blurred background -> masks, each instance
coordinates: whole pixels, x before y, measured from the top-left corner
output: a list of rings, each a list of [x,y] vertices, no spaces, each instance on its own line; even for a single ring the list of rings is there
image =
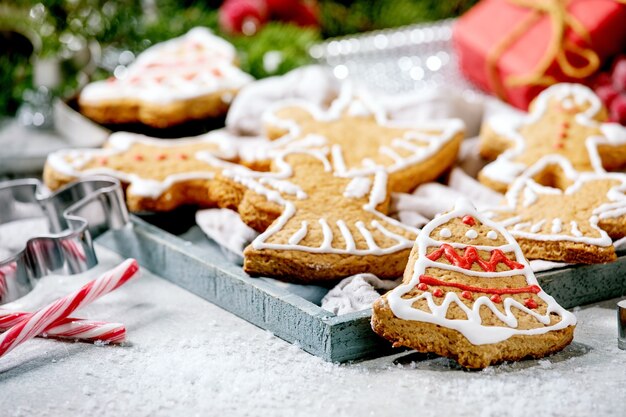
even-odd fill
[[[92,80],[105,78],[122,70],[142,51],[153,44],[181,35],[195,26],[207,26],[234,44],[239,52],[242,69],[257,78],[281,74],[312,61],[310,47],[328,38],[443,19],[458,16],[474,4],[477,0],[354,0],[229,0],[225,1],[203,0],[137,0],[131,1],[109,0],[50,0],[42,2],[32,0],[0,1],[0,118],[17,115],[26,126],[45,127],[50,124],[51,116],[31,109],[47,109],[46,103],[56,97],[69,98],[81,86]]]

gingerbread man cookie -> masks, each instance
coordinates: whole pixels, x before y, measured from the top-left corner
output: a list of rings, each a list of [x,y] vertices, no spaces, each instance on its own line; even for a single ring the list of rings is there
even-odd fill
[[[526,171],[524,175],[517,179],[506,194],[506,206],[494,209],[488,213],[492,219],[505,227],[518,241],[526,257],[532,259],[541,259],[574,263],[601,263],[615,260],[616,256],[612,241],[626,235],[626,174],[612,173],[576,172],[569,161],[562,156],[552,155],[545,157]],[[561,182],[567,179],[564,189],[549,187],[537,182],[536,178],[544,175],[548,168],[550,172],[558,173]]]
[[[557,84],[543,91],[531,104],[528,116],[521,120],[498,115],[484,124],[481,134],[481,156],[490,159],[498,158],[485,167],[479,174],[479,181],[503,193],[523,171],[547,155],[559,155],[569,160],[575,169],[582,172],[605,172],[626,166],[626,129],[617,123],[603,123],[606,119],[606,112],[599,98],[586,86],[575,84]],[[565,177],[561,182],[568,183]],[[561,184],[558,177],[556,183]]]
[[[390,202],[385,171],[381,169],[373,175],[359,175],[343,176],[333,172],[330,161],[321,151],[291,151],[278,157],[273,161],[272,172],[257,172],[239,169],[225,169],[221,175],[244,186],[247,190],[239,207],[242,220],[250,225],[259,225],[259,217],[271,219],[271,224],[244,250],[244,270],[253,275],[269,275],[302,282],[332,280],[364,272],[370,272],[382,278],[395,278],[401,275],[418,230],[385,216]]]
[[[390,120],[384,110],[364,91],[355,92],[350,83],[345,83],[338,98],[333,101],[327,110],[303,100],[294,99],[281,101],[267,111],[263,117],[268,137],[274,140],[266,145],[244,150],[241,155],[242,162],[258,170],[266,170],[275,155],[285,150],[306,149],[329,149],[331,162],[334,171],[342,175],[371,175],[381,167],[389,174],[390,190],[401,192],[412,191],[417,185],[436,179],[454,162],[464,131],[463,122],[456,119],[428,122],[416,122],[410,123]]]
[[[502,361],[544,356],[562,349],[572,341],[576,317],[563,308],[550,296],[542,290],[515,240],[504,228],[481,215],[468,202],[460,201],[453,211],[437,217],[422,229],[412,251],[402,284],[376,301],[373,308],[372,327],[375,332],[399,346],[406,346],[422,352],[430,352],[455,359],[463,366],[469,368],[483,368]]]
[[[199,27],[191,30],[185,35],[153,46],[140,54],[124,73],[105,81],[93,82],[84,88],[79,97],[80,112],[100,123],[111,124],[140,122],[153,127],[164,128],[192,120],[225,115],[234,96],[242,87],[252,81],[252,77],[235,66],[236,51],[230,43],[214,35],[207,29]]]
[[[199,204],[204,207],[218,205],[226,207],[236,206],[240,200],[235,197],[229,199],[223,193],[224,189],[231,190],[231,194],[237,190],[233,186],[223,187],[219,186],[221,180],[215,177],[227,166],[231,166],[228,161],[236,158],[236,149],[225,130],[215,132],[189,139],[168,140],[149,138],[142,135],[120,132],[111,135],[104,149],[61,150],[49,155],[44,170],[44,180],[50,189],[55,189],[78,178],[96,174],[111,175],[129,186],[126,190],[127,203],[130,211],[167,211],[185,204]]]

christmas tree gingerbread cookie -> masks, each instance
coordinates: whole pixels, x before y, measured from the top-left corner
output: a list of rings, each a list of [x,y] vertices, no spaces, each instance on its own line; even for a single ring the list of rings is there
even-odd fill
[[[401,285],[378,299],[373,306],[372,327],[375,332],[398,346],[406,346],[422,352],[429,352],[455,359],[463,366],[469,368],[483,368],[499,362],[530,357],[538,358],[561,350],[572,341],[576,319],[574,315],[561,307],[553,298],[542,290],[515,240],[505,229],[481,215],[467,202],[459,201],[454,210],[438,217],[426,225],[420,233],[411,254]]]
[[[141,123],[158,128],[170,127],[187,121],[225,115],[234,96],[242,87],[252,81],[252,77],[235,66],[236,51],[230,43],[214,35],[207,29],[199,27],[191,30],[183,36],[153,46],[140,54],[124,73],[105,81],[97,81],[87,85],[81,92],[78,100],[81,112],[90,118],[100,123],[110,124],[129,123]]]
[[[224,184],[218,175],[226,167],[233,166],[227,161],[236,159],[237,152],[228,134],[223,131],[217,131],[204,135],[187,139],[170,140],[149,138],[142,135],[120,132],[112,134],[104,149],[60,150],[49,155],[44,170],[44,180],[49,188],[56,189],[67,183],[82,177],[101,174],[113,176],[128,186],[126,190],[127,205],[130,211],[168,211],[185,204],[198,204],[205,207],[218,205],[224,207],[236,206],[240,199],[236,196],[238,189],[234,183]]]
[[[333,280],[363,272],[370,272],[381,278],[395,278],[401,275],[418,231],[386,216],[390,201],[385,170],[380,169],[373,175],[359,175],[343,176],[334,172],[326,155],[319,151],[289,151],[273,160],[272,172],[258,172],[239,169],[225,169],[221,175],[246,187],[246,192],[238,208],[243,221],[259,230],[266,229],[244,250],[244,270],[253,275],[264,275],[302,282]]]
[[[412,191],[417,185],[436,179],[454,162],[464,133],[463,121],[455,119],[426,122],[405,122],[390,120],[384,110],[364,91],[355,91],[351,83],[345,83],[339,95],[326,110],[303,100],[282,100],[264,113],[263,119],[267,135],[272,141],[265,145],[246,150],[241,155],[242,162],[256,169],[266,170],[275,155],[286,150],[309,149],[330,149],[330,158],[334,171],[342,175],[373,175],[381,166],[388,172],[390,189],[399,192]]]
[[[482,126],[480,152],[483,157],[496,160],[486,166],[479,174],[479,180],[489,187],[504,193],[517,177],[526,169],[547,155],[559,155],[566,158],[577,171],[599,173],[618,169],[626,166],[626,128],[616,123],[605,123],[606,111],[598,97],[588,88],[582,85],[565,83],[555,85],[545,90],[531,103],[530,112],[526,118],[513,120],[505,116],[496,116]],[[557,177],[555,182],[562,187],[561,179]],[[563,182],[567,183],[567,178],[562,178]]]
[[[545,157],[526,171],[523,175],[514,182],[506,195],[506,204],[487,213],[494,221],[505,227],[518,241],[526,257],[530,259],[541,259],[574,263],[602,263],[616,260],[613,240],[626,236],[626,174],[614,173],[576,172],[569,161],[562,156],[551,155]],[[546,186],[537,181],[537,177],[544,180],[546,171],[558,173],[563,189]]]

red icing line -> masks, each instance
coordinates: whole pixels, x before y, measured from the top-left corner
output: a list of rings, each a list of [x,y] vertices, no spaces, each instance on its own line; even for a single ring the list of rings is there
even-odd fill
[[[495,249],[492,251],[490,260],[486,261],[481,258],[480,257],[476,248],[471,246],[467,247],[463,256],[459,255],[451,245],[443,243],[440,248],[427,255],[427,258],[433,261],[437,260],[443,256],[452,264],[463,269],[470,269],[474,263],[478,263],[481,268],[487,272],[495,272],[496,268],[499,263],[503,263],[511,269],[524,269],[523,265],[507,258],[501,250]]]
[[[463,217],[462,220],[463,223],[468,225],[471,226],[475,225],[475,219],[471,216],[467,215]]]
[[[424,275],[420,275],[420,283],[424,283],[428,285],[445,286],[460,289],[464,291],[468,291],[499,295],[508,294],[533,293],[537,294],[541,291],[540,287],[536,285],[526,286],[528,287],[512,288],[486,288],[471,286],[459,283],[442,281],[430,276]]]

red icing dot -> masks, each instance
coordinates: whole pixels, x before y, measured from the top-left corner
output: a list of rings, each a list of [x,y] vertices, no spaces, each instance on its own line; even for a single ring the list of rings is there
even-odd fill
[[[105,157],[103,157],[98,160],[98,161],[100,165],[106,165],[108,161],[109,160]]]
[[[421,284],[418,284],[417,288],[422,291],[426,291],[428,289],[428,285],[424,283],[419,283]]]
[[[211,70],[213,74],[217,77],[221,77],[222,75],[221,71],[219,69],[215,68]]]
[[[178,155],[179,159],[183,160],[187,160],[188,159],[188,155],[184,153],[182,153]]]
[[[184,76],[185,79],[190,80],[191,80],[196,77],[197,74],[195,73],[189,73]]]
[[[471,292],[469,291],[462,291],[461,293],[461,297],[466,299],[471,300],[473,297]]]
[[[559,133],[559,137],[563,139],[567,137],[567,131],[563,130]]]
[[[443,292],[441,289],[437,288],[431,293],[436,297],[442,297],[444,293]]]
[[[114,77],[109,77],[108,79],[107,77],[107,82],[111,83],[115,83],[116,82],[116,78]]]
[[[134,154],[134,159],[137,161],[143,161],[144,159],[144,157],[140,154],[136,154],[135,156]]]
[[[467,215],[463,217],[462,220],[463,223],[468,225],[471,226],[475,225],[475,219],[471,216]]]
[[[556,149],[562,149],[564,145],[562,144],[564,143],[558,142],[553,145],[553,147]]]
[[[569,127],[569,122],[567,121],[563,121],[561,125],[562,129],[568,129]]]
[[[538,305],[537,303],[534,299],[530,298],[529,298],[524,301],[525,306],[531,309],[534,309],[538,307]]]
[[[501,296],[497,294],[495,294],[490,297],[490,300],[495,303],[501,303],[502,301]]]
[[[158,76],[154,78],[154,81],[158,83],[162,83],[165,79],[165,76]]]
[[[167,157],[167,155],[165,154],[158,154],[156,157],[157,160],[162,161],[166,159]]]

